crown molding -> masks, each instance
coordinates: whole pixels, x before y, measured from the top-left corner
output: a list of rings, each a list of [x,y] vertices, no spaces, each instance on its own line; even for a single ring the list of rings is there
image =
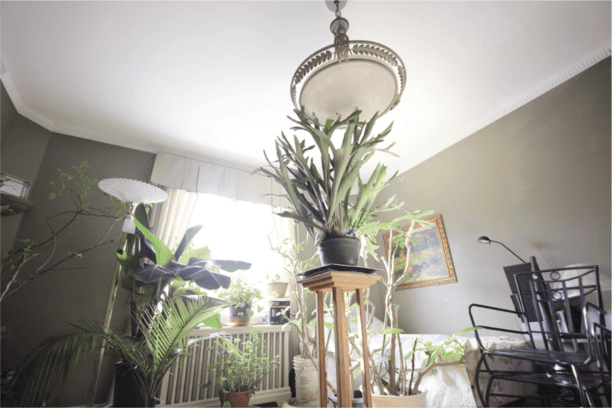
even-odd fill
[[[170,149],[162,144],[142,142],[142,140],[134,141],[127,140],[129,135],[110,135],[81,129],[67,124],[57,123],[52,119],[44,116],[25,105],[22,100],[9,72],[4,72],[0,77],[18,113],[45,128],[53,132],[146,152],[156,153],[160,150],[167,151],[172,150],[172,153],[193,155],[193,152],[183,151],[179,149]],[[545,93],[564,82],[577,75],[606,58],[611,56],[611,47],[605,47],[576,63],[570,67],[540,84],[518,98],[492,113],[485,116],[469,125],[449,139],[445,146],[440,146],[442,150],[480,130]],[[413,167],[435,155],[441,150],[425,153],[410,166]]]
[[[550,78],[514,100],[493,112],[466,126],[461,130],[457,132],[442,145],[436,147],[432,145],[429,152],[422,152],[421,157],[414,160],[410,167],[411,168],[427,160],[447,148],[491,124],[549,91],[566,81],[577,75],[612,55],[611,47],[605,47],[574,64],[565,70]]]

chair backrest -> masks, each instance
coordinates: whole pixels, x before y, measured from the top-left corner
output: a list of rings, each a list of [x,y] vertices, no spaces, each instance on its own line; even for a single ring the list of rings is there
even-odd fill
[[[599,283],[599,274],[597,266],[580,266],[576,267],[552,269],[528,273],[519,273],[514,275],[515,282],[519,289],[518,294],[522,304],[531,303],[535,311],[537,322],[535,330],[533,325],[527,325],[531,336],[542,336],[546,349],[551,350],[566,350],[570,347],[578,353],[581,349],[578,343],[586,341],[586,331],[582,323],[582,311],[588,298],[596,303],[599,308],[602,303],[601,291]],[[527,284],[530,290],[523,290]]]
[[[540,271],[535,257],[531,255],[529,263],[518,264],[504,267],[504,270],[512,293],[511,296],[512,301],[517,312],[521,313],[521,320],[525,321],[524,317],[526,317],[527,322],[536,322],[538,321],[535,309],[534,308],[531,299],[529,282],[525,279],[523,279],[517,282],[515,279],[515,275],[517,274]],[[523,295],[524,303],[519,296],[519,287]]]

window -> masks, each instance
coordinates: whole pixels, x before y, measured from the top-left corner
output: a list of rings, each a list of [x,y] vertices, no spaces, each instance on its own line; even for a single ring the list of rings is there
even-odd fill
[[[243,261],[252,263],[251,269],[243,272],[244,276],[254,280],[264,280],[269,275],[282,274],[283,268],[282,257],[271,249],[268,238],[272,233],[273,244],[290,236],[291,223],[282,218],[275,215],[269,205],[234,200],[219,196],[208,194],[198,194],[197,202],[189,225],[204,225],[192,242],[196,248],[207,246],[211,251],[212,258]]]

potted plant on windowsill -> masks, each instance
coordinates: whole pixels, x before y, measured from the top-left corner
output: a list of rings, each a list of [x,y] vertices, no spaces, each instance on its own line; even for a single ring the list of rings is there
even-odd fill
[[[372,132],[377,119],[377,114],[368,122],[360,121],[358,109],[345,119],[327,120],[323,126],[318,121],[310,122],[303,109],[294,111],[300,120],[290,119],[298,125],[292,129],[304,131],[313,139],[314,145],[307,146],[305,140],[299,140],[295,135],[292,141],[283,134],[276,139],[276,161],[271,161],[266,154],[268,165],[255,171],[271,178],[285,190],[283,197],[291,203],[292,209],[278,214],[296,220],[303,224],[320,249],[321,261],[324,266],[332,263],[358,265],[361,242],[357,239],[366,214],[388,210],[390,200],[374,207],[374,199],[395,175],[386,181],[386,166],[378,164],[369,179],[364,184],[360,177],[360,171],[377,150],[386,151],[392,146],[385,148],[380,147],[391,130],[392,124],[375,137]],[[341,142],[335,144],[332,140],[333,132],[346,127]],[[355,198],[351,199],[353,188],[357,188]]]
[[[249,324],[250,319],[254,314],[252,307],[255,302],[264,299],[260,289],[254,284],[240,278],[234,278],[229,288],[220,292],[219,296],[230,304],[229,315],[230,322],[236,326],[245,326]],[[261,307],[257,310],[261,312],[262,308]]]
[[[288,287],[289,282],[282,280],[280,273],[275,275],[267,277],[268,285],[268,291],[270,295],[274,298],[284,298]]]
[[[216,381],[219,387],[219,398],[222,406],[226,406],[228,401],[234,407],[248,407],[251,396],[259,384],[268,374],[280,365],[277,361],[271,360],[261,348],[260,344],[263,340],[260,335],[261,331],[251,331],[248,338],[241,342],[240,338],[235,338],[231,341],[224,337],[219,336],[214,340],[215,347],[209,348],[215,352],[216,359],[215,363],[208,366],[209,370],[215,371]],[[206,384],[201,387],[210,386]]]

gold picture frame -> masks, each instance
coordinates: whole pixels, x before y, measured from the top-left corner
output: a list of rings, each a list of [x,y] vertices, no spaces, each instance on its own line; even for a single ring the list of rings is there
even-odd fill
[[[396,288],[399,290],[457,282],[455,271],[443,223],[441,213],[424,220],[435,224],[429,228],[413,232],[410,242],[410,269],[404,281]],[[395,273],[402,273],[405,265],[405,250],[398,245],[394,250]],[[383,235],[385,246],[385,254],[389,254],[389,233]],[[409,227],[404,227],[403,231],[407,231]],[[417,222],[415,228],[420,227]]]

